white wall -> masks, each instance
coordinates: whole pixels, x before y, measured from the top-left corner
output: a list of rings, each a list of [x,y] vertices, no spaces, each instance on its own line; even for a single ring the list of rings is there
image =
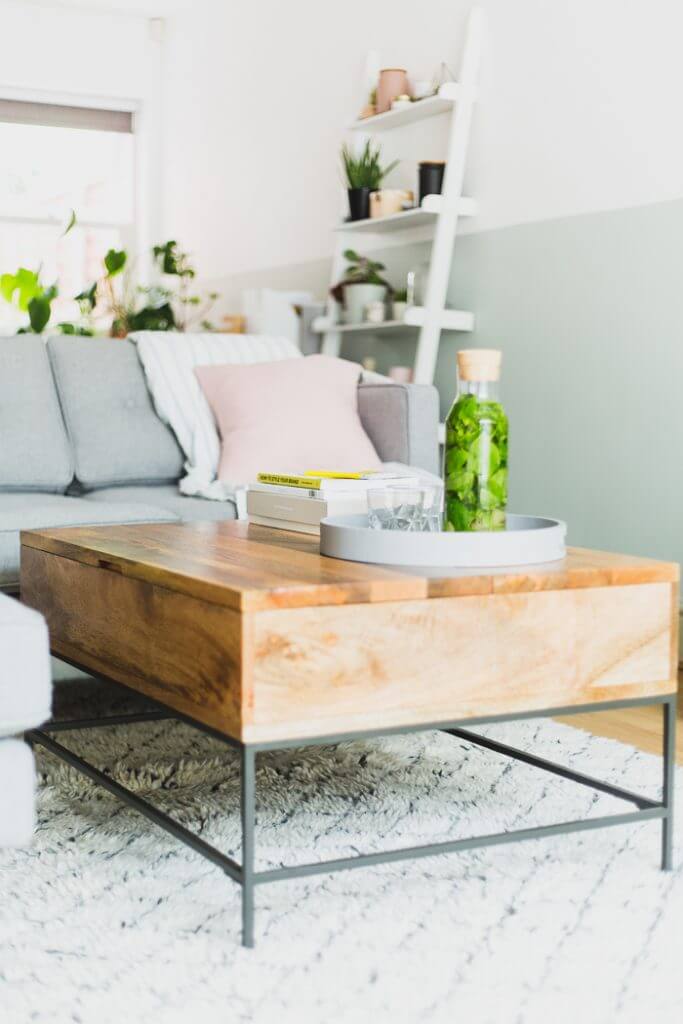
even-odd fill
[[[683,195],[683,133],[677,130],[683,92],[683,63],[680,58],[680,41],[683,37],[683,5],[674,0],[482,0],[488,15],[488,42],[485,49],[480,106],[476,116],[476,144],[470,177],[483,204],[478,229],[607,209],[615,209],[671,199]]]
[[[366,50],[377,47],[386,63],[403,63],[420,76],[428,75],[442,58],[457,67],[464,20],[470,4],[461,0],[426,0],[417,9],[413,2],[348,0],[341,8],[311,0],[287,4],[272,0],[252,5],[214,3],[169,18],[166,55],[166,178],[165,211],[167,227],[199,254],[202,270],[213,278],[321,260],[331,253],[331,230],[340,213],[338,150],[343,130],[361,101],[360,83]],[[468,187],[481,201],[481,216],[466,227],[473,231],[589,211],[650,203],[683,193],[683,133],[678,130],[683,71],[679,53],[683,29],[683,4],[668,0],[482,0],[489,20]]]
[[[339,7],[315,0],[265,0],[251,5],[231,0],[43,0],[17,3],[3,2],[0,86],[117,96],[145,96],[154,126],[163,121],[163,154],[150,178],[156,234],[176,237],[196,254],[201,275],[224,284],[272,276],[282,286],[292,267],[322,275],[331,250],[331,230],[342,212],[338,152],[344,129],[362,102],[362,73],[367,50],[378,49],[385,64],[403,64],[419,77],[429,76],[442,58],[457,69],[468,0],[374,0],[348,0]],[[683,133],[679,129],[680,98],[683,93],[683,62],[678,58],[683,30],[683,4],[671,0],[482,0],[489,22],[467,189],[480,200],[481,215],[463,229],[477,230],[604,209],[638,205],[676,197],[683,192]],[[162,70],[149,58],[148,17],[167,15]],[[385,136],[386,155],[410,155],[407,142]],[[435,124],[425,131],[423,152],[436,156]],[[394,179],[414,183],[414,169],[407,161]],[[163,114],[153,97],[157,72],[162,82]]]
[[[0,38],[0,88],[37,90],[105,97],[142,97],[148,89],[147,22],[138,16],[68,7],[57,4],[38,4],[5,0],[0,4],[2,19],[2,34]]]

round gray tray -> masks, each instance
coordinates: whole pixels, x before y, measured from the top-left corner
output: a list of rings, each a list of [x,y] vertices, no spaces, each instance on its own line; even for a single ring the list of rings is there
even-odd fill
[[[507,530],[484,532],[407,532],[395,530],[374,530],[369,527],[366,515],[356,515],[329,517],[321,521],[320,554],[336,558],[368,563],[422,567],[461,568],[489,568],[547,563],[561,559],[565,554],[566,524],[558,520],[541,517],[507,514]]]

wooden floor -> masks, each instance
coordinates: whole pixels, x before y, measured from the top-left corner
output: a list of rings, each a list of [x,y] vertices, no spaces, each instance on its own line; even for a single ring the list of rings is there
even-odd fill
[[[622,741],[645,751],[658,754],[662,753],[662,713],[659,707],[648,707],[609,712],[593,713],[568,716],[559,720],[599,735]],[[676,759],[679,764],[683,764],[683,672],[679,677],[679,691],[678,720],[676,734]]]

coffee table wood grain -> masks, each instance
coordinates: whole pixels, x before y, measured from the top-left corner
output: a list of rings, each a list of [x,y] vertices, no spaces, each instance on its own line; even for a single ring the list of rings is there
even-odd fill
[[[571,549],[562,562],[519,569],[432,573],[339,561],[319,555],[317,538],[243,523],[202,523],[69,528],[22,532],[21,598],[47,617],[54,653],[116,680],[243,743],[259,743],[574,706],[674,694],[678,656],[678,565],[611,553]]]

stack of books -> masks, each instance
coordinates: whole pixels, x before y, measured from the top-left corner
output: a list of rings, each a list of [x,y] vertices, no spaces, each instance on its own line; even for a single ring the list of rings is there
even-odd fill
[[[394,473],[379,471],[360,471],[355,473],[313,472],[302,474],[259,473],[256,483],[249,485],[247,496],[247,510],[249,521],[256,524],[298,532],[320,535],[320,521],[328,516],[362,514],[367,511],[367,491],[374,488],[399,484],[413,486],[419,482],[415,476],[399,476]]]

